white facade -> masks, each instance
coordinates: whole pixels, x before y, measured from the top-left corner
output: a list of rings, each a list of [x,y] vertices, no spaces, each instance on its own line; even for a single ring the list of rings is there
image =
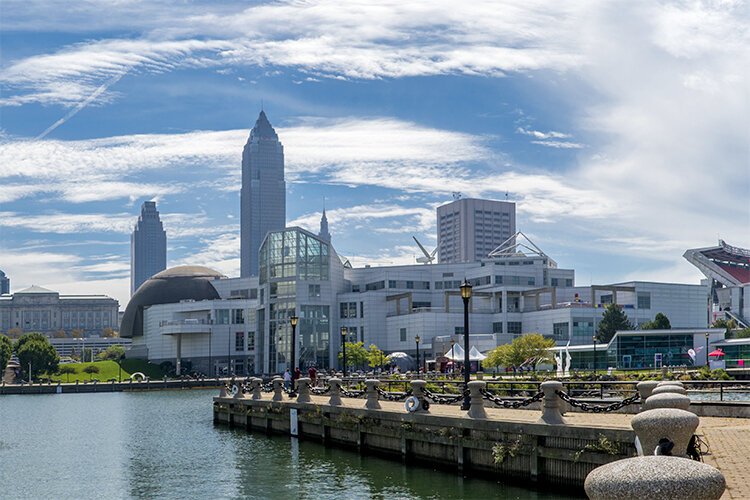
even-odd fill
[[[515,203],[480,199],[462,198],[437,208],[438,252],[438,262],[443,263],[470,262],[478,261],[485,258],[495,249],[509,238],[516,232],[515,211]]]

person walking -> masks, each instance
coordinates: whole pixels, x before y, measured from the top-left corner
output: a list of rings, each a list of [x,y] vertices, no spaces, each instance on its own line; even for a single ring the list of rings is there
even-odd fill
[[[287,368],[284,373],[283,378],[284,382],[284,386],[286,390],[290,390],[291,388],[292,380],[292,376],[288,368]]]
[[[314,387],[316,384],[316,379],[317,371],[315,367],[311,366],[308,370],[308,375],[311,380],[311,383]]]

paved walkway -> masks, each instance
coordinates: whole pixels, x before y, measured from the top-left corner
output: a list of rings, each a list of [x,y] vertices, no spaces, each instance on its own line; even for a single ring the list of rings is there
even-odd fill
[[[704,462],[720,470],[725,476],[727,483],[727,489],[722,499],[750,499],[750,419],[713,417],[701,417],[697,433],[705,438],[710,448],[710,454],[704,456]],[[631,429],[630,421],[634,415],[615,413],[604,414],[598,413],[576,413],[566,413],[565,418],[569,425],[588,427],[617,428]],[[519,410],[496,408],[486,408],[489,419],[524,422],[535,422],[541,417],[541,411],[533,410]],[[430,406],[430,413],[434,415],[456,417],[466,414],[456,405],[435,405]],[[382,410],[404,413],[404,403],[380,400]],[[344,407],[363,408],[364,399],[342,398]],[[311,396],[314,403],[327,404],[328,396]],[[271,394],[263,394],[263,399],[270,400]]]

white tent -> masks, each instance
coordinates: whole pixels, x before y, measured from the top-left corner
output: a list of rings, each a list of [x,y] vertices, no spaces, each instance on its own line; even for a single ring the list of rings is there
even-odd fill
[[[463,361],[465,353],[464,349],[458,344],[454,344],[450,350],[445,353],[445,357],[453,361]]]
[[[470,361],[481,361],[485,359],[487,357],[480,352],[478,350],[475,346],[472,346],[469,353],[469,357]]]

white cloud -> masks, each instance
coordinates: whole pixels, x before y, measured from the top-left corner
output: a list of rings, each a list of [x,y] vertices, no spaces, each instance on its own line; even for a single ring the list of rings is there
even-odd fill
[[[584,147],[584,145],[579,143],[568,142],[562,141],[551,141],[546,140],[542,141],[530,141],[535,144],[558,149],[580,149]]]
[[[570,134],[554,131],[543,132],[520,127],[516,131],[521,134],[528,135],[540,140],[553,139],[568,139],[573,136]]]

